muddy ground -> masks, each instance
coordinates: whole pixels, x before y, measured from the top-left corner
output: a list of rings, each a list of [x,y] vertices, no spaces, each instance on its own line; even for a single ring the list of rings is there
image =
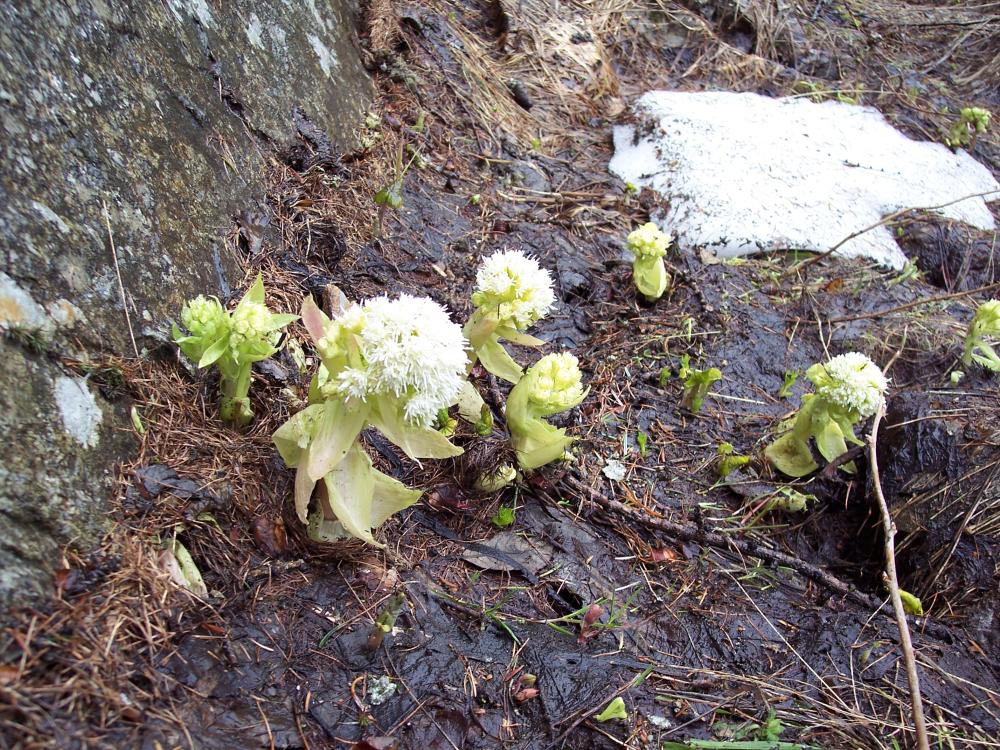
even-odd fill
[[[633,193],[607,173],[611,128],[634,97],[648,88],[718,88],[853,99],[878,106],[910,136],[940,140],[950,121],[941,108],[976,104],[997,110],[997,7],[858,2],[752,3],[742,14],[723,2],[438,2],[372,4],[362,38],[381,93],[354,152],[335,156],[312,127],[276,157],[267,211],[241,217],[228,239],[245,257],[248,282],[262,270],[273,307],[296,311],[304,292],[322,297],[332,283],[353,299],[404,291],[430,295],[464,321],[475,268],[482,256],[510,247],[535,254],[555,278],[561,304],[537,335],[578,355],[592,392],[564,423],[581,437],[576,464],[547,469],[492,497],[470,489],[478,470],[506,456],[502,418],[489,439],[459,432],[467,456],[441,465],[412,465],[375,433],[365,437],[381,468],[427,491],[424,500],[380,529],[387,550],[308,542],[290,510],[291,479],[268,439],[309,386],[287,353],[256,372],[254,426],[242,434],[217,422],[214,382],[183,365],[170,345],[153,346],[146,360],[105,363],[93,374],[111,395],[134,398],[146,430],[140,459],[123,470],[118,529],[100,553],[64,559],[56,600],[0,636],[0,741],[5,747],[278,748],[654,748],[666,742],[712,741],[697,747],[886,748],[912,744],[910,701],[894,623],[881,581],[882,539],[866,455],[856,456],[856,474],[826,470],[794,486],[815,497],[801,514],[761,508],[786,483],[763,466],[759,453],[806,389],[801,379],[779,397],[786,374],[842,351],[863,350],[886,368],[893,382],[877,460],[897,524],[901,585],[922,598],[928,616],[911,619],[930,736],[942,748],[1000,747],[1000,665],[997,660],[1000,508],[997,380],[978,370],[952,386],[963,330],[976,305],[996,290],[995,237],[915,212],[896,219],[897,233],[920,273],[894,274],[862,262],[780,256],[708,265],[694,252],[668,256],[675,285],[655,306],[636,302],[623,238],[657,206],[657,196]],[[166,583],[151,542],[175,533],[191,550],[211,593],[200,603]],[[682,355],[724,372],[699,415],[680,410],[677,367]],[[407,162],[402,208],[378,217],[372,196],[391,182],[400,148]],[[753,460],[722,483],[714,468],[722,441]],[[995,132],[976,144],[975,156],[998,172],[1000,152]],[[628,719],[599,722],[595,716],[621,695]],[[515,522],[504,530],[490,522],[501,504],[516,506]],[[625,479],[610,481],[602,471],[608,458],[625,464]],[[373,637],[379,616],[396,617],[391,634]],[[493,403],[504,388],[477,372]],[[380,678],[388,676],[396,692],[379,703]]]

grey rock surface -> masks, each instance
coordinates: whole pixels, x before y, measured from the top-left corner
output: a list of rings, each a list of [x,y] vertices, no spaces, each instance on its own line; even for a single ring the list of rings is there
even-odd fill
[[[353,0],[137,0],[131,3],[82,0],[66,3],[0,2],[0,284],[0,331],[3,335],[0,371],[0,428],[7,440],[0,466],[0,605],[45,593],[61,545],[72,541],[83,549],[95,543],[104,527],[115,464],[129,452],[127,405],[107,403],[92,384],[59,364],[63,356],[87,361],[102,353],[131,354],[132,346],[109,237],[110,226],[133,330],[141,348],[145,331],[162,329],[186,298],[202,292],[225,297],[239,267],[221,238],[237,213],[252,208],[262,195],[264,171],[276,152],[304,127],[326,132],[335,147],[348,145],[373,92],[355,49]]]

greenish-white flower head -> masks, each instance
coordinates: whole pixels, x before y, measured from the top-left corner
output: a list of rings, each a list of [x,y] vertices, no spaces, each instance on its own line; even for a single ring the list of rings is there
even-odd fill
[[[579,404],[585,396],[585,391],[582,385],[582,377],[577,358],[568,352],[547,354],[529,369],[530,383],[529,401],[535,412],[541,415],[553,415],[567,410]]]
[[[627,238],[628,247],[637,258],[661,258],[666,254],[671,242],[670,237],[659,229],[655,223],[648,222],[629,234]]]
[[[280,336],[280,331],[274,329],[272,322],[273,314],[264,304],[250,301],[245,301],[233,311],[230,325],[231,331],[230,346],[234,349],[252,347],[261,344],[274,345]]]
[[[834,357],[826,363],[814,365],[807,370],[806,374],[816,387],[816,394],[833,406],[863,418],[872,417],[883,402],[888,386],[888,382],[883,372],[869,357],[857,352],[850,352]]]
[[[321,389],[327,396],[336,395],[365,402],[374,397],[388,396],[399,400],[406,420],[422,427],[430,427],[441,409],[453,403],[463,385],[468,361],[465,341],[460,327],[450,320],[444,308],[427,298],[420,298],[404,294],[394,300],[382,296],[351,307],[340,317],[331,321],[324,336],[316,344],[331,376]]]
[[[199,295],[193,299],[186,302],[181,311],[181,319],[184,326],[192,336],[209,339],[215,339],[223,332],[228,323],[228,315],[220,302],[216,299]]]
[[[551,277],[548,271],[541,268],[536,260],[518,251],[503,251],[486,258],[479,267],[476,278],[477,284],[471,298],[474,305],[482,311],[496,315],[501,326],[523,331],[535,323],[549,312],[555,301]]]
[[[990,335],[1000,335],[1000,300],[992,299],[983,303],[978,307],[974,317],[970,325],[970,334],[977,336]]]
[[[987,110],[977,107],[962,108],[960,115],[962,120],[972,127],[978,134],[984,134],[987,130],[991,117],[991,113]]]

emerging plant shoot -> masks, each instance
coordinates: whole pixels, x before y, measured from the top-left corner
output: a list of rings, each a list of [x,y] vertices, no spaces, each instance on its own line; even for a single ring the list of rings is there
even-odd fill
[[[479,360],[490,373],[513,384],[519,382],[524,370],[509,354],[500,342],[505,340],[518,345],[535,347],[546,343],[523,332],[548,313],[555,301],[551,276],[535,260],[518,251],[505,251],[494,254],[482,262],[477,272],[477,286],[471,297],[475,310],[463,329],[473,351],[472,362]]]
[[[974,148],[979,135],[986,134],[991,117],[990,111],[977,107],[968,107],[961,109],[959,118],[952,127],[945,143],[953,148],[963,147]]]
[[[884,399],[888,382],[881,369],[865,355],[855,352],[851,352],[834,357],[825,364],[815,364],[806,371],[806,376],[816,387],[816,393],[803,395],[801,405],[790,430],[765,449],[765,456],[780,472],[793,477],[805,476],[818,468],[808,444],[811,437],[820,453],[827,461],[833,461],[847,452],[847,442],[857,445],[864,444],[855,436],[854,427],[874,414]],[[852,472],[853,467],[848,463],[844,468]]]
[[[512,390],[506,403],[506,419],[519,464],[524,470],[535,469],[561,458],[575,439],[566,435],[565,429],[555,427],[543,419],[568,410],[583,402],[589,389],[583,388],[577,359],[569,352],[547,355],[531,366]]]
[[[461,329],[449,319],[445,309],[429,299],[402,295],[396,301],[382,296],[348,308],[331,321],[309,297],[303,303],[302,318],[323,362],[310,387],[309,406],[288,420],[274,435],[274,441],[287,465],[297,469],[295,485],[295,509],[302,523],[308,523],[311,538],[328,541],[346,534],[380,547],[370,532],[394,513],[414,503],[421,493],[374,469],[357,439],[365,425],[373,426],[411,458],[447,458],[463,453],[434,427],[440,409],[454,402],[465,378],[468,359]],[[309,515],[310,500],[317,482],[321,482],[318,509]]]
[[[630,233],[627,238],[628,249],[634,254],[633,267],[633,280],[638,291],[648,301],[655,301],[663,295],[670,281],[663,259],[671,242],[670,237],[662,232],[654,222],[648,222]]]
[[[184,335],[175,324],[172,329],[173,337],[183,353],[201,368],[216,364],[220,374],[220,388],[222,396],[220,412],[224,420],[240,425],[247,425],[253,418],[248,396],[252,364],[270,357],[277,352],[281,329],[299,316],[273,313],[264,305],[265,293],[262,279],[259,274],[254,284],[230,314],[215,297],[207,298],[201,295],[187,302],[182,309],[181,320],[189,335]]]
[[[720,370],[716,368],[710,368],[706,370],[691,369],[689,355],[683,355],[679,375],[683,382],[683,392],[680,406],[694,414],[700,412],[711,385],[723,378]]]
[[[987,341],[987,337],[1000,337],[1000,300],[991,299],[979,306],[969,326],[964,345],[963,362],[967,368],[974,361],[995,372],[1000,372],[1000,359],[991,344]]]

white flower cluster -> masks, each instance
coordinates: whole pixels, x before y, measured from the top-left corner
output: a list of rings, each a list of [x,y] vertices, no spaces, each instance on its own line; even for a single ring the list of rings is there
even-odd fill
[[[552,414],[567,410],[581,401],[585,395],[581,381],[582,377],[576,357],[568,352],[549,354],[541,358],[531,369],[533,378],[530,400],[543,408],[545,413]]]
[[[646,258],[651,257],[655,258],[664,256],[671,243],[670,237],[661,231],[655,223],[648,222],[629,234],[627,238],[628,247],[636,256]]]
[[[883,402],[888,382],[883,372],[873,361],[863,354],[856,352],[849,352],[832,358],[828,363],[813,366],[807,374],[817,388],[817,395],[825,399],[830,403],[851,412],[855,412],[863,418],[871,417]]]
[[[539,266],[537,261],[519,251],[504,251],[495,254],[484,260],[477,271],[477,285],[472,297],[473,304],[478,308],[496,312],[501,325],[523,331],[548,313],[555,301],[550,273]]]
[[[426,427],[432,424],[439,410],[451,404],[458,395],[465,377],[468,360],[461,328],[450,320],[444,308],[427,298],[419,298],[404,294],[394,300],[384,297],[374,298],[352,307],[331,324],[331,329],[319,344],[320,351],[343,350],[342,335],[354,335],[360,358],[334,375],[331,385],[333,390],[345,397],[363,400],[379,395],[392,396],[401,400],[405,418],[412,423]]]

